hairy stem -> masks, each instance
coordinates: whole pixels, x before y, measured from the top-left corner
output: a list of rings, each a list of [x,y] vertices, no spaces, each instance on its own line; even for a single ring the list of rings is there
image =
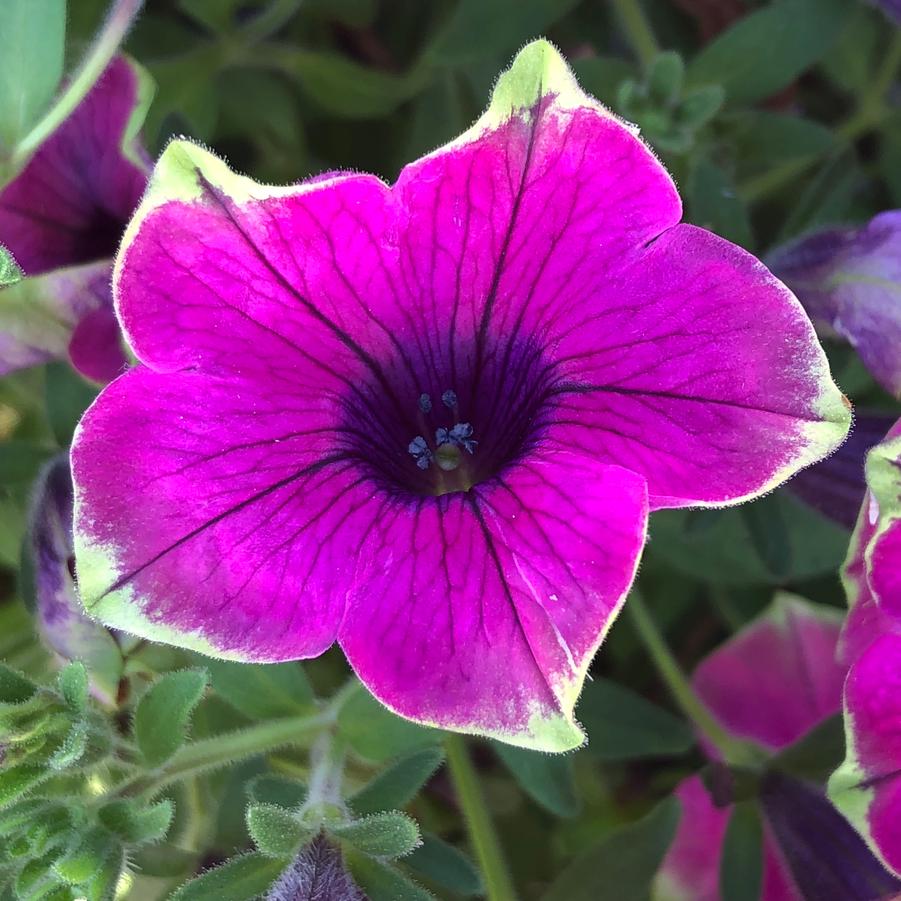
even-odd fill
[[[659,47],[641,4],[641,0],[612,0],[612,5],[622,26],[624,34],[643,68],[647,70],[659,53]]]
[[[456,735],[449,735],[445,742],[449,772],[463,813],[467,828],[482,874],[488,901],[515,901],[516,895],[494,826],[484,800],[477,775],[463,737]]]
[[[717,750],[725,762],[744,766],[753,765],[760,762],[760,754],[751,746],[729,735],[695,692],[669,648],[638,591],[632,591],[625,605],[636,631],[658,672],[676,702],[695,727]]]

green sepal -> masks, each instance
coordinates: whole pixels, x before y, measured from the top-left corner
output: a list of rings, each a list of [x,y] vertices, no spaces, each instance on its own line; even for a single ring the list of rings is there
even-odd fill
[[[246,821],[249,834],[260,852],[270,857],[279,858],[289,858],[294,856],[301,844],[314,838],[315,830],[302,824],[297,816],[279,806],[272,804],[251,804],[246,810]]]
[[[390,811],[329,827],[332,834],[364,853],[373,857],[390,858],[400,857],[410,853],[421,844],[421,839],[418,826],[414,820],[400,811]]]
[[[725,92],[721,85],[708,85],[694,90],[686,94],[682,101],[676,109],[675,116],[677,123],[690,129],[695,130],[706,124],[719,112],[725,101]]]
[[[410,879],[395,867],[362,853],[355,851],[351,848],[345,851],[345,862],[354,880],[363,890],[370,901],[434,901],[434,895]]]
[[[0,289],[13,285],[22,280],[24,275],[11,253],[6,247],[0,244]]]
[[[73,886],[78,886],[93,879],[103,866],[109,855],[114,851],[118,844],[115,838],[106,830],[95,827],[86,833],[80,842],[63,854],[54,864],[54,871],[62,880]]]
[[[681,94],[684,79],[685,67],[680,55],[674,51],[668,51],[658,55],[653,62],[648,76],[647,87],[648,96],[653,103],[666,107],[674,105]]]
[[[349,799],[349,804],[358,815],[364,815],[406,806],[444,761],[443,751],[439,748],[430,748],[404,756],[376,776]]]
[[[154,768],[158,767],[174,755],[185,742],[192,713],[199,702],[207,685],[209,677],[205,669],[191,669],[167,673],[155,682],[142,697],[138,704],[134,718],[134,732],[138,747],[147,766]]]
[[[230,859],[221,865],[202,874],[179,888],[170,896],[169,901],[250,901],[264,894],[279,875],[285,865],[284,861],[276,860],[260,853],[249,853]]]
[[[88,705],[89,691],[89,678],[84,664],[79,661],[73,661],[66,665],[59,673],[57,677],[57,686],[66,704],[73,712],[80,713],[84,711]]]
[[[43,857],[30,860],[19,872],[15,880],[14,888],[15,896],[22,901],[43,898],[47,895],[49,891],[60,884],[60,879],[53,869],[55,856],[51,854]]]
[[[110,802],[98,810],[98,819],[104,827],[130,846],[160,841],[168,833],[174,814],[174,806],[171,800],[165,799],[149,806],[142,806],[131,800],[120,799]]]
[[[51,769],[59,771],[76,765],[83,758],[88,744],[89,728],[86,720],[75,720],[64,740],[49,758],[47,764]]]
[[[24,675],[17,671],[10,668],[4,664],[0,663],[0,703],[13,705],[23,703],[33,698],[38,690],[38,686]]]
[[[302,782],[273,774],[267,773],[255,777],[247,783],[246,791],[250,800],[257,803],[275,805],[287,809],[297,809],[304,803],[308,794],[308,787]]]
[[[107,856],[101,867],[88,882],[79,887],[79,897],[83,897],[87,901],[113,901],[119,881],[126,864],[126,856],[124,846],[114,846]]]
[[[36,819],[50,812],[57,806],[56,802],[43,798],[37,798],[20,801],[0,811],[0,836],[10,836],[31,823]]]
[[[28,764],[21,764],[0,770],[0,808],[7,806],[53,775],[46,767]]]

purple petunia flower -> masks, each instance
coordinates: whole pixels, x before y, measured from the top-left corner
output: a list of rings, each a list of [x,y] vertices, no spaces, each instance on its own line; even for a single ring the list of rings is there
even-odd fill
[[[897,422],[884,441],[869,454],[867,461],[868,490],[852,541],[844,574],[851,609],[842,639],[842,657],[852,664],[845,688],[844,701],[845,726],[848,746],[846,760],[830,779],[830,797],[889,867],[901,875],[901,831],[897,828],[901,812],[901,421]]]
[[[864,227],[825,230],[806,237],[777,251],[768,261],[772,269],[796,293],[816,325],[824,334],[842,337],[853,346],[877,381],[895,396],[901,396],[901,355],[897,352],[901,342],[901,210],[879,214]]]
[[[869,0],[870,3],[881,10],[891,19],[897,24],[901,24],[901,0]]]
[[[692,682],[699,696],[731,735],[755,742],[773,753],[789,746],[839,710],[846,667],[835,660],[842,619],[839,611],[781,594],[770,609],[710,655],[697,667]],[[875,886],[898,886],[868,853],[864,845],[830,805],[821,792],[773,772],[763,779],[761,801],[764,816],[762,901],[802,901],[806,898],[875,898]],[[716,807],[699,775],[685,780],[676,791],[683,810],[678,830],[656,881],[655,901],[720,901],[720,866],[731,807]],[[857,883],[865,883],[870,893],[856,891]],[[820,889],[811,891],[811,880],[819,882]]]
[[[5,245],[28,278],[0,293],[0,374],[67,356],[82,374],[98,381],[108,381],[124,369],[125,360],[119,341],[119,331],[112,308],[111,281],[112,262],[124,229],[145,190],[150,163],[136,138],[152,93],[146,76],[130,61],[117,57],[65,122],[53,133],[11,182],[0,190],[0,244]]]
[[[217,157],[187,142],[172,142],[160,160],[117,260],[114,282],[118,316],[140,365],[107,387],[81,422],[73,445],[78,573],[85,604],[102,621],[143,636],[236,660],[273,661],[319,655],[337,640],[362,681],[390,708],[414,720],[548,750],[572,749],[584,740],[571,714],[591,659],[624,601],[644,542],[649,508],[725,505],[758,495],[833,450],[847,432],[850,415],[799,303],[754,257],[707,232],[684,224],[674,183],[633,131],[580,91],[564,62],[546,41],[527,46],[498,82],[490,108],[468,133],[404,169],[393,188],[371,175],[343,174],[284,188],[265,187],[232,173]]]

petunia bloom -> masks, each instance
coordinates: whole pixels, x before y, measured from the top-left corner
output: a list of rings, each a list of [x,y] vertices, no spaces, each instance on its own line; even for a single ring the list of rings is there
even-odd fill
[[[497,84],[490,108],[468,133],[404,169],[393,188],[369,175],[335,174],[281,189],[258,185],[191,143],[175,141],[164,152],[117,259],[114,288],[119,319],[139,365],[106,388],[81,422],[73,446],[78,574],[86,607],[100,620],[143,636],[235,660],[274,661],[319,655],[337,640],[361,680],[386,706],[414,720],[548,750],[572,749],[584,739],[571,713],[591,660],[625,598],[644,542],[648,510],[685,505],[720,506],[758,495],[834,449],[848,429],[848,411],[800,304],[754,257],[705,231],[679,223],[682,208],[672,180],[633,131],[580,91],[562,59],[546,41],[527,46]]]
[[[879,214],[864,227],[832,229],[815,233],[779,250],[768,261],[773,270],[798,296],[816,325],[824,334],[837,336],[849,342],[878,382],[895,396],[901,396],[901,356],[897,353],[901,342],[901,210]]]
[[[901,815],[901,421],[867,458],[867,493],[853,538],[844,574],[851,608],[843,638],[842,655],[851,665],[843,700],[848,753],[843,764],[832,776],[829,787],[831,799],[863,835],[873,850],[896,872],[901,874],[901,831],[897,828]]]
[[[126,364],[112,307],[111,282],[112,262],[124,229],[145,190],[150,164],[137,138],[152,93],[148,80],[137,66],[123,58],[115,59],[73,112],[36,152],[17,176],[0,191],[0,244],[5,245],[28,278],[0,292],[0,374],[53,359],[69,359],[86,377],[107,382]]]
[[[781,595],[771,608],[706,658],[695,671],[692,681],[696,692],[731,735],[755,742],[772,753],[789,746],[831,715],[839,712],[846,668],[835,659],[842,618],[837,610],[814,605],[789,595]],[[828,831],[834,844],[837,838],[850,849],[857,840],[861,858],[869,857],[863,844],[835,813],[830,820],[828,803],[823,796],[789,778],[773,775],[766,779],[761,799],[764,815],[762,901],[802,901],[806,897],[838,897],[834,894],[804,895],[809,867],[796,862],[795,848],[801,838],[809,842],[819,870],[826,874],[832,850],[816,849],[817,830]],[[698,775],[685,780],[676,791],[684,810],[679,826],[656,883],[655,901],[720,901],[719,883],[720,863],[731,809],[716,807]],[[883,883],[888,877],[875,861],[857,865],[858,875],[868,866]],[[791,812],[802,795],[810,817],[820,823],[802,822],[802,811]],[[855,874],[839,872],[831,877],[840,884]],[[841,897],[856,898],[850,891]]]
[[[72,539],[73,489],[67,455],[61,454],[46,464],[35,482],[33,498],[29,514],[28,535],[25,547],[32,579],[36,621],[40,634],[46,645],[64,661],[83,660],[87,665],[95,695],[110,704],[116,700],[124,665],[123,647],[109,630],[85,616],[79,600],[73,576],[74,565]]]

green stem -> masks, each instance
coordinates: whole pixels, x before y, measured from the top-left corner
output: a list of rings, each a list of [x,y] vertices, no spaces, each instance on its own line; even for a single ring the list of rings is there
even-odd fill
[[[901,34],[895,36],[877,72],[869,83],[866,91],[860,98],[856,112],[836,128],[836,134],[844,145],[850,145],[880,124],[886,116],[885,96],[896,77],[901,63]],[[804,158],[787,162],[739,186],[738,193],[745,202],[754,203],[793,181],[822,159],[821,153]]]
[[[444,743],[450,775],[466,822],[469,835],[481,869],[488,901],[515,901],[516,895],[492,820],[484,801],[477,775],[464,740],[460,735],[449,735]]]
[[[611,0],[626,37],[634,52],[644,69],[648,70],[651,64],[660,52],[658,44],[641,5],[641,0]]]
[[[636,630],[655,667],[678,705],[699,731],[717,750],[725,762],[743,766],[754,765],[760,761],[760,754],[751,746],[730,736],[714,717],[702,700],[698,697],[666,643],[643,599],[637,591],[632,591],[625,606],[630,615]]]
[[[46,139],[54,132],[79,104],[103,72],[121,44],[143,5],[143,0],[118,0],[113,4],[104,24],[69,83],[53,105],[16,147],[12,158],[13,170],[21,167]]]
[[[144,794],[152,796],[171,784],[201,773],[248,758],[268,753],[289,745],[310,746],[323,730],[332,725],[334,721],[330,711],[319,714],[270,720],[242,729],[194,742],[184,746],[157,772],[136,777],[116,787],[116,794]]]
[[[281,29],[291,19],[301,6],[303,0],[272,0],[268,7],[261,12],[242,29],[241,34],[242,40],[246,43],[256,43],[265,39]]]

